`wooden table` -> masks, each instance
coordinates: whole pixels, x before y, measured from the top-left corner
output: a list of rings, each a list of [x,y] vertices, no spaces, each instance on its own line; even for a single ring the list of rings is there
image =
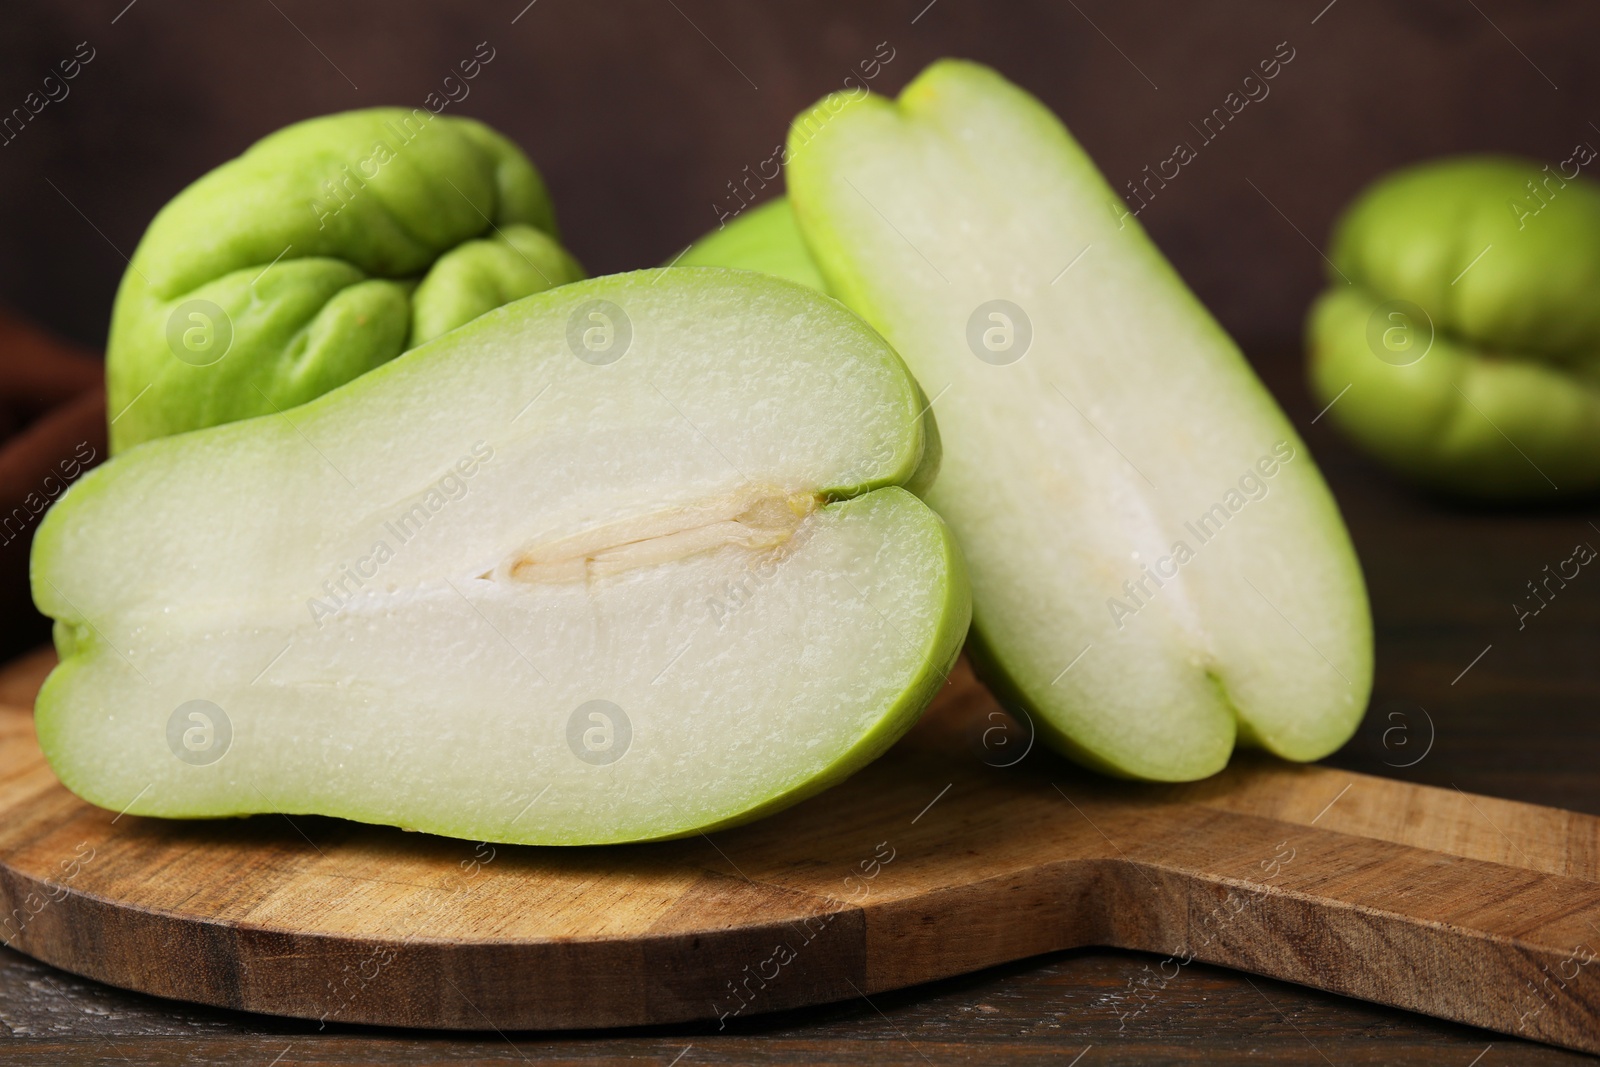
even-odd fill
[[[327,1026],[192,1007],[119,991],[52,970],[12,951],[0,950],[0,1063],[405,1064],[478,1062],[698,1064],[921,1064],[1027,1062],[1062,1064],[1455,1064],[1461,1067],[1579,1062],[1583,1056],[1195,963],[1123,1028],[1130,991],[1159,959],[1126,952],[1073,951],[899,992],[817,1009],[734,1020],[720,1033],[714,1023],[612,1033],[439,1034]],[[1304,399],[1295,353],[1281,350],[1257,361],[1317,456],[1342,504],[1368,576],[1378,628],[1378,672],[1373,707],[1361,732],[1329,764],[1436,785],[1600,813],[1600,656],[1600,577],[1581,573],[1539,613],[1519,621],[1512,605],[1544,568],[1568,557],[1577,542],[1600,543],[1592,508],[1547,509],[1534,513],[1469,509],[1423,499],[1352,453]]]

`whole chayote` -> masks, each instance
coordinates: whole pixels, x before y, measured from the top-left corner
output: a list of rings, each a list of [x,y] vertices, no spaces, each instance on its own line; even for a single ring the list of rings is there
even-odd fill
[[[1308,325],[1311,384],[1333,420],[1376,457],[1418,482],[1455,494],[1500,500],[1533,499],[1600,489],[1600,184],[1580,172],[1597,157],[1593,148],[1580,143],[1570,158],[1551,166],[1508,157],[1453,157],[1405,169],[1378,181],[1354,202],[1335,229],[1331,286],[1313,306]]]
[[[284,410],[303,403],[503,303],[583,277],[582,268],[559,246],[553,213],[541,176],[515,145],[480,122],[403,108],[377,108],[315,118],[280,130],[191,184],[157,214],[137,248],[117,294],[106,356],[112,451],[166,435]]]

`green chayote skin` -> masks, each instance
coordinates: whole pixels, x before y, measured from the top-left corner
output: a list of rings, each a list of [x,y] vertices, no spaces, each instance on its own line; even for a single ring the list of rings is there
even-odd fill
[[[279,130],[187,187],[155,217],[132,258],[116,298],[107,353],[108,404],[113,452],[162,436],[284,410],[305,402],[503,303],[584,277],[582,269],[560,246],[551,206],[540,174],[514,144],[479,122],[416,110],[383,107],[316,118]]]
[[[683,266],[717,266],[732,265],[784,278],[823,292],[827,291],[826,283],[806,248],[787,197],[780,196],[757,207],[747,209],[733,220],[702,237],[674,262]]]
[[[1336,227],[1329,288],[1312,307],[1308,327],[1311,385],[1333,421],[1376,457],[1419,483],[1456,495],[1503,501],[1549,498],[1600,489],[1600,184],[1578,172],[1597,158],[1594,149],[1580,144],[1571,158],[1553,166],[1504,157],[1456,157],[1409,168],[1382,179],[1356,200]]]

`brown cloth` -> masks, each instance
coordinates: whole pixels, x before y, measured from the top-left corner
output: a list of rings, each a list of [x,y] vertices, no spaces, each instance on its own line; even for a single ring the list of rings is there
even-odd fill
[[[28,585],[28,563],[33,534],[47,509],[81,473],[105,459],[107,431],[102,361],[96,353],[52,335],[13,314],[0,310],[0,657],[8,658],[49,638],[49,623],[34,609]]]

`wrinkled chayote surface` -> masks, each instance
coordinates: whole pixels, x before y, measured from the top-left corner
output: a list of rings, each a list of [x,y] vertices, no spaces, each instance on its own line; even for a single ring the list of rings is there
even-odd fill
[[[320,117],[279,130],[189,186],[156,215],[135,253],[116,298],[107,355],[108,398],[113,452],[166,435],[287,409],[301,404],[503,303],[583,277],[581,267],[559,246],[553,213],[541,176],[515,144],[477,121],[399,108],[379,108]]]
[[[1352,205],[1335,229],[1329,288],[1313,306],[1308,325],[1311,384],[1333,420],[1376,457],[1418,482],[1459,495],[1501,500],[1545,498],[1600,489],[1600,185],[1580,171],[1596,154],[1582,144],[1567,161],[1549,165],[1505,157],[1453,157],[1400,171],[1377,182]]]

